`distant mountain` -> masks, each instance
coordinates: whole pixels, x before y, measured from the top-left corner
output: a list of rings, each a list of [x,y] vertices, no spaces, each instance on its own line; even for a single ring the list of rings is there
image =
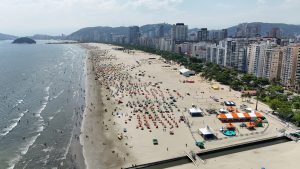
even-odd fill
[[[169,32],[171,30],[172,26],[171,24],[164,23],[161,23],[157,24],[150,24],[144,25],[140,27],[140,32],[143,33],[147,33],[151,31],[154,31],[157,27],[158,29],[160,25],[163,25],[164,27],[164,32]]]
[[[107,27],[99,26],[97,27],[91,27],[83,28],[67,36],[67,39],[81,41],[92,41],[96,42],[98,41],[102,41],[109,38],[109,34],[123,35],[127,36],[129,31],[129,27]],[[272,28],[279,28],[284,34],[285,35],[300,35],[300,25],[296,25],[277,23],[270,23],[254,22],[252,23],[246,23],[249,25],[260,25],[261,28],[261,32],[262,36],[266,36],[268,31],[269,32],[270,32]],[[173,25],[165,23],[160,23],[158,24],[149,24],[141,26],[140,27],[140,31],[142,34],[147,33],[156,29],[160,27],[159,26],[163,24],[164,26],[164,31],[165,33],[169,33]],[[239,25],[237,25],[228,28],[228,35],[231,36],[235,36],[235,33]],[[196,32],[200,30],[199,28],[194,28],[189,30],[189,32]],[[219,31],[217,30],[210,30],[211,32],[215,31]]]
[[[17,38],[16,36],[4,34],[0,33],[0,40],[13,40]]]
[[[128,33],[128,27],[104,27],[101,26],[97,27],[91,27],[83,28],[67,36],[67,39],[75,40],[80,41],[98,41],[102,39],[100,38],[104,38],[108,35],[106,34],[112,34],[127,35]]]
[[[256,22],[253,22],[249,23],[245,23],[251,26],[252,25],[260,25],[261,29],[261,34],[264,36],[266,36],[268,32],[270,32],[272,28],[279,28],[286,36],[289,35],[293,35],[295,36],[300,35],[300,25],[287,24],[281,23],[268,23]],[[237,29],[239,25],[235,25],[237,26],[233,26],[226,29],[228,29],[228,35],[230,36],[234,36]]]
[[[57,36],[45,35],[41,34],[37,34],[30,37],[31,38],[37,40],[60,40],[64,38],[61,36]]]
[[[191,28],[193,29],[189,29],[189,33],[196,32],[200,31],[202,29],[200,28]]]
[[[127,36],[129,32],[129,27],[111,27],[103,26],[100,26],[96,27],[91,27],[83,28],[67,36],[67,39],[81,41],[94,41],[96,42],[109,37],[106,37],[110,34],[120,35],[124,35]],[[147,33],[154,30],[163,24],[147,24],[149,25],[144,25],[140,27],[140,32],[143,33]],[[169,32],[171,29],[171,25],[169,24],[164,24],[164,32]]]

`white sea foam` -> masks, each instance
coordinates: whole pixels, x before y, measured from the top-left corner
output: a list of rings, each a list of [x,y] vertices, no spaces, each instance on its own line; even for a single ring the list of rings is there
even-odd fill
[[[57,98],[58,97],[65,91],[63,90],[61,90],[57,95],[52,97],[51,99],[50,97],[50,101]]]
[[[42,132],[44,130],[44,126],[39,126],[36,132]]]
[[[24,164],[22,169],[26,169],[28,165],[32,160],[33,159],[29,160]]]
[[[42,132],[44,129],[44,120],[42,116],[41,115],[41,114],[47,106],[49,99],[49,93],[50,87],[52,83],[52,82],[45,88],[46,96],[45,95],[44,100],[41,107],[40,108],[35,114],[35,116],[39,118],[38,122],[41,122],[37,128],[36,132]]]
[[[37,135],[30,138],[28,142],[24,145],[25,146],[21,148],[21,155],[25,155],[28,151],[30,147],[34,144],[36,140],[40,135],[40,133],[38,134]]]
[[[24,100],[22,99],[18,100],[17,99],[17,103],[13,106],[13,109],[17,107],[18,105],[22,104]]]
[[[54,111],[54,115],[49,117],[48,119],[51,121],[54,117],[56,114],[60,113],[63,107],[63,106],[55,112]]]
[[[69,140],[68,144],[66,148],[66,150],[63,157],[63,160],[67,158],[66,157],[68,153],[69,149],[71,145],[71,142],[74,136],[75,126],[74,126],[72,130],[71,136]],[[72,121],[75,117],[75,113],[74,111],[72,118]]]
[[[25,111],[19,114],[18,118],[13,119],[11,120],[12,122],[8,127],[4,128],[0,134],[0,136],[4,136],[11,132],[18,124],[21,119],[24,115],[24,114],[28,112],[28,110]]]
[[[23,146],[23,147],[20,148],[21,151],[20,154],[18,154],[13,158],[9,161],[9,168],[7,169],[14,169],[15,165],[19,162],[22,157],[22,155],[24,155],[28,152],[29,148],[33,145],[36,140],[40,135],[41,134],[36,134],[38,135],[34,136],[29,139],[28,140]]]
[[[38,134],[34,136],[29,139],[25,139],[27,140],[25,144],[20,149],[20,153],[18,154],[13,158],[9,161],[9,169],[13,169],[16,163],[18,163],[22,157],[22,156],[26,154],[31,146],[35,143],[36,139],[40,136],[40,131],[41,133],[44,129],[44,120],[41,114],[46,107],[48,103],[49,99],[49,93],[50,87],[52,83],[50,83],[45,89],[46,95],[44,98],[44,100],[40,108],[35,114],[36,117],[39,117],[39,120],[37,121],[41,122],[37,128],[37,130]],[[24,115],[23,113],[22,117]],[[15,122],[18,123],[18,122],[19,121]]]
[[[55,149],[53,148],[55,147],[49,147],[42,150],[44,152],[49,152]]]
[[[50,155],[45,155],[47,156],[42,159],[41,158],[41,162],[42,162],[44,166],[46,165],[50,157]]]
[[[42,104],[41,108],[35,113],[38,118],[39,116],[42,120],[41,114],[46,107],[48,103],[49,99],[49,93],[50,87],[52,83],[51,82],[49,86],[45,88],[46,96],[44,98],[44,102]]]
[[[50,89],[50,85],[45,88],[45,92],[48,94]]]
[[[6,169],[14,169],[15,164],[22,158],[20,157],[22,156],[18,155],[17,156],[10,160],[8,164],[10,166]]]
[[[36,117],[40,117],[38,118],[43,119],[41,116],[42,111],[46,108],[47,104],[47,102],[45,103],[43,103],[40,109],[35,113]]]
[[[25,100],[20,99],[22,100],[18,100],[18,104],[20,104]]]

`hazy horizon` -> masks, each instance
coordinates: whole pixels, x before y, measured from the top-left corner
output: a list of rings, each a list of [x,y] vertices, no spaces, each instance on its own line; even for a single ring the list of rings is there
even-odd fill
[[[112,26],[110,27],[151,24],[167,22],[171,24],[179,22],[183,22],[191,28],[197,28],[206,27],[210,29],[218,29],[227,28],[245,22],[255,22],[282,23],[299,25],[297,17],[300,15],[300,11],[296,8],[300,6],[300,1],[296,0],[245,0],[241,2],[240,0],[182,0],[21,0],[7,0],[0,0],[0,20],[2,21],[0,29],[0,33],[9,34],[19,36],[29,36],[35,34],[47,34],[52,35],[69,34],[83,27],[104,26]]]

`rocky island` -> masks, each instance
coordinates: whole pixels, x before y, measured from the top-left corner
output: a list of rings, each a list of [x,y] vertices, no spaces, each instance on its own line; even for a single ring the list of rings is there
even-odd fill
[[[36,41],[30,38],[26,37],[23,37],[15,39],[12,43],[15,44],[36,44]]]

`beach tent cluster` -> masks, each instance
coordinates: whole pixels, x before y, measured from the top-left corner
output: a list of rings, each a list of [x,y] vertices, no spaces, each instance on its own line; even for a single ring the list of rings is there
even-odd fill
[[[257,119],[259,119],[257,118],[264,119],[264,117],[261,113],[257,112],[253,112],[249,113],[232,113],[220,114],[216,117],[223,122],[233,122],[248,121],[252,121]]]
[[[117,117],[121,119],[126,125],[132,122],[137,122],[136,129],[151,132],[155,129],[161,129],[166,133],[173,135],[176,129],[180,127],[182,120],[175,116],[175,113],[180,111],[176,103],[178,98],[183,98],[179,91],[161,87],[162,82],[155,82],[140,80],[145,76],[145,72],[140,70],[135,70],[138,66],[149,63],[144,60],[140,61],[136,61],[139,65],[126,65],[122,63],[114,64],[115,56],[106,54],[106,52],[99,51],[95,51],[95,56],[100,55],[102,57],[93,57],[92,59],[96,61],[95,68],[98,76],[94,79],[99,81],[99,83],[108,90],[110,91],[110,94],[106,95],[106,99],[114,101],[123,108],[123,106],[132,111],[128,111],[124,113],[117,113]],[[133,70],[135,74],[133,76],[127,72],[132,72]],[[122,139],[121,134],[117,138]],[[115,114],[117,108],[115,108],[115,112],[112,113]],[[169,130],[169,132],[165,131]]]
[[[189,76],[195,75],[195,71],[190,70],[185,68],[181,68],[179,71],[181,75],[182,75],[186,77],[190,77]]]

